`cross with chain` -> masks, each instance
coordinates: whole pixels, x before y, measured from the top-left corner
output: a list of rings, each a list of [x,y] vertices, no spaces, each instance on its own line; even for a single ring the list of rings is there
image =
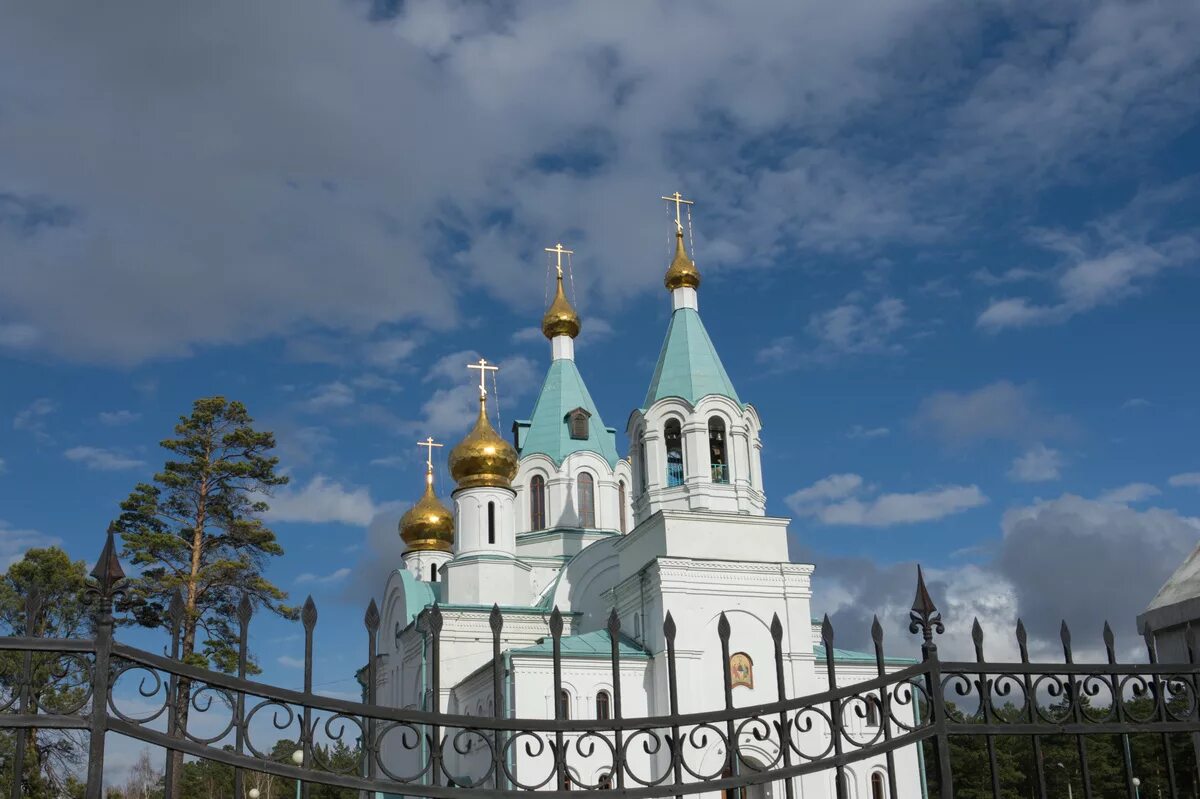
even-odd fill
[[[678,233],[682,233],[683,229],[681,219],[681,209],[683,205],[693,205],[695,201],[684,200],[680,192],[676,191],[670,196],[662,196],[661,199],[675,204],[675,219]]]
[[[482,356],[476,364],[468,364],[467,368],[480,370],[480,395],[481,399],[486,398],[487,394],[486,387],[486,377],[488,372],[496,372],[500,367],[489,364]]]
[[[427,448],[427,468],[431,473],[433,468],[432,457],[432,452],[434,448],[440,448],[444,446],[443,444],[435,443],[433,437],[427,437],[426,441],[421,441],[417,442],[417,446]]]
[[[552,247],[543,248],[547,253],[555,253],[557,257],[556,267],[558,276],[562,277],[563,273],[562,264],[562,256],[565,254],[569,255],[574,254],[573,251],[564,248],[561,242]]]

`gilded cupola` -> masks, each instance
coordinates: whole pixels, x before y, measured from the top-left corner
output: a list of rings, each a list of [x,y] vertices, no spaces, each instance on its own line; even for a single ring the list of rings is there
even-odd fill
[[[563,275],[560,269],[557,276],[555,296],[544,316],[542,322],[542,330],[547,339],[553,339],[558,336],[567,336],[573,339],[578,336],[581,328],[581,322],[579,316],[565,295]]]
[[[664,284],[669,291],[684,287],[698,289],[701,281],[701,276],[694,262],[689,258],[684,245],[682,228],[676,231],[676,244],[674,257],[665,275]]]
[[[406,546],[406,551],[438,551],[451,552],[454,540],[454,522],[451,512],[439,499],[434,491],[432,463],[428,463],[424,495],[403,515],[399,524],[399,533]]]
[[[512,445],[497,433],[488,420],[486,402],[486,396],[481,396],[479,414],[474,427],[464,439],[451,450],[449,457],[449,469],[458,489],[485,487],[511,488],[511,482],[518,470],[518,456]]]

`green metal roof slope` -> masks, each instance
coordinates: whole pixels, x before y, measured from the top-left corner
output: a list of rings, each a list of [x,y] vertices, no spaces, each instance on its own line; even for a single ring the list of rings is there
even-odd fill
[[[607,630],[599,630],[584,634],[573,636],[565,636],[560,639],[562,657],[611,657],[611,639]],[[650,654],[637,642],[622,634],[618,641],[618,653],[621,658],[646,659]],[[534,645],[512,650],[512,655],[537,656],[552,656],[552,639],[544,638]]]
[[[680,397],[692,403],[709,394],[724,396],[742,404],[717,354],[697,311],[689,308],[679,308],[673,312],[666,336],[643,407],[648,408],[658,400],[668,397]]]
[[[874,654],[842,649],[834,647],[834,662],[861,663],[875,664],[876,659]],[[910,664],[919,662],[916,658],[886,656],[885,664]],[[825,648],[821,645],[814,645],[814,656],[817,661],[825,660]]]
[[[521,436],[519,453],[522,457],[534,453],[543,453],[559,464],[572,452],[589,451],[599,454],[614,468],[618,459],[615,442],[615,434],[606,428],[573,360],[557,359],[552,362],[538,398],[528,428]],[[574,439],[570,436],[566,415],[576,408],[583,408],[590,414],[587,439]]]

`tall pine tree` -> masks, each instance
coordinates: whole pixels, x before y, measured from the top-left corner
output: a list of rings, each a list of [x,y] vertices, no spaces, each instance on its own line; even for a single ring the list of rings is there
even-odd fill
[[[173,437],[160,443],[172,455],[151,483],[139,483],[121,506],[122,513],[114,525],[124,541],[124,554],[138,568],[120,608],[130,615],[129,623],[158,628],[167,627],[166,614],[174,591],[182,594],[184,611],[181,629],[181,661],[232,673],[237,667],[237,605],[246,594],[256,606],[285,617],[295,617],[295,610],[285,605],[287,594],[263,576],[267,558],[284,554],[274,534],[262,521],[271,489],[287,483],[287,477],[276,474],[277,458],[270,455],[275,445],[273,434],[253,429],[252,420],[243,404],[219,396],[195,400],[190,416],[181,416]],[[181,679],[177,713],[181,730],[187,726],[189,682]],[[180,773],[182,756],[176,752],[176,776]]]

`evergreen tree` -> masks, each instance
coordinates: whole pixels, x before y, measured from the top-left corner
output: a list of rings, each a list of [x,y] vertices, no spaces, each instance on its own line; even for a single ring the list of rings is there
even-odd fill
[[[57,547],[31,549],[0,576],[0,634],[55,638],[79,637],[89,634],[90,619],[83,601],[86,567],[83,561],[72,562],[67,554]],[[73,731],[48,731],[32,728],[7,732],[0,741],[6,761],[15,747],[16,735],[26,737],[22,795],[36,799],[70,795],[73,774],[80,761],[84,748],[81,734]],[[51,653],[30,655],[30,712],[53,712],[74,706],[83,701],[88,676],[77,664]],[[0,652],[0,686],[15,686],[24,668],[24,652]],[[32,621],[26,618],[26,600],[34,591],[41,598],[41,610]],[[4,769],[4,780],[12,779],[11,769]]]
[[[276,474],[277,458],[270,455],[275,443],[272,433],[255,430],[244,405],[219,396],[195,400],[190,416],[182,416],[174,429],[175,437],[160,443],[172,456],[151,483],[139,483],[121,506],[122,513],[114,525],[124,541],[124,553],[138,569],[119,608],[130,615],[125,622],[151,627],[167,627],[166,611],[175,590],[182,593],[181,661],[193,665],[233,672],[237,664],[237,605],[244,594],[257,606],[291,619],[296,611],[284,604],[288,595],[264,577],[266,559],[284,553],[274,534],[261,520],[271,488],[287,483],[287,477]],[[177,714],[180,730],[187,727],[190,681],[181,680]],[[175,753],[175,773],[179,775],[183,755]]]

